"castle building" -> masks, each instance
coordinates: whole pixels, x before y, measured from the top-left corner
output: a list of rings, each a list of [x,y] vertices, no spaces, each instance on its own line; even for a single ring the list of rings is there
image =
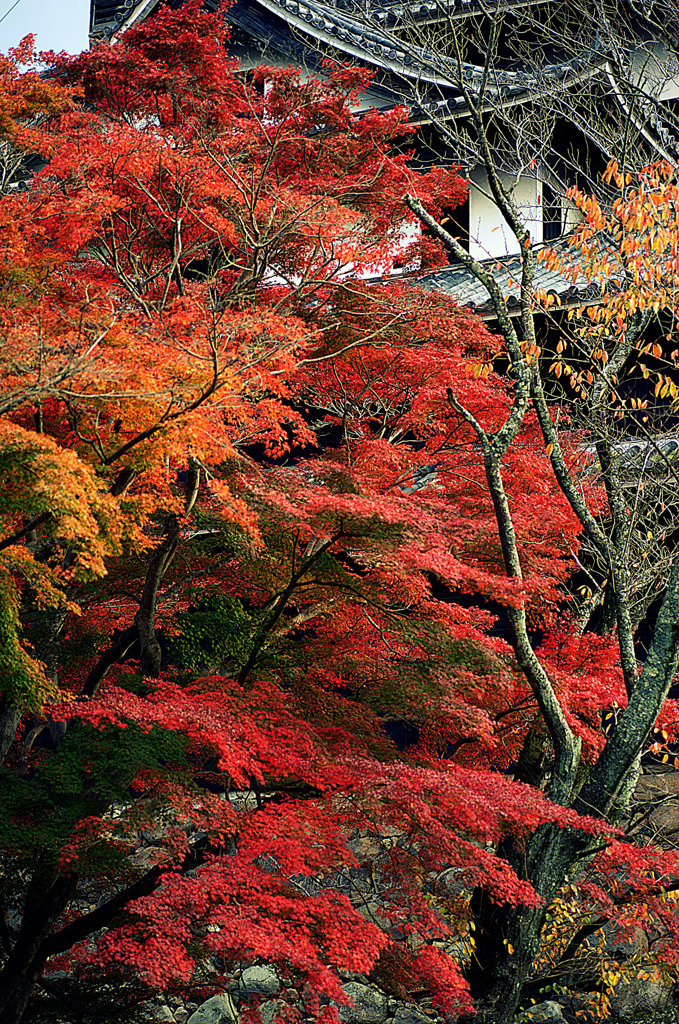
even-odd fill
[[[493,201],[470,106],[477,108],[500,180],[512,194],[535,243],[557,243],[578,223],[578,213],[565,194],[570,184],[598,189],[601,172],[612,157],[631,169],[660,158],[674,162],[679,154],[679,13],[674,0],[647,0],[640,9],[635,0],[497,0],[491,8],[481,0],[422,0],[408,4],[391,0],[238,0],[224,8],[234,54],[245,70],[257,64],[294,65],[309,73],[323,75],[323,58],[367,66],[373,75],[362,105],[382,110],[405,103],[417,128],[417,153],[421,162],[461,165],[469,180],[469,199],[462,209],[451,211],[449,228],[476,259],[491,261],[510,299],[520,263],[518,242]],[[91,0],[90,40],[116,40],[135,22],[150,15],[162,2],[177,7],[183,0]],[[483,313],[488,303],[488,292],[463,268],[453,264],[430,281]],[[541,268],[536,286],[575,299],[573,285]],[[217,0],[204,0],[207,7],[217,8]]]

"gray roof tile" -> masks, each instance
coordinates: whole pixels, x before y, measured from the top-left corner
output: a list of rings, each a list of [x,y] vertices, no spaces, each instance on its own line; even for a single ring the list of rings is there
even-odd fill
[[[459,305],[472,307],[480,313],[492,312],[490,293],[468,268],[459,263],[436,271],[419,279],[418,283],[430,290],[443,292],[452,297]],[[546,266],[544,262],[537,260],[534,277],[534,289],[557,295],[563,301],[574,301],[589,300],[600,297],[601,292],[599,280],[590,281],[580,272],[574,280]],[[501,257],[481,261],[484,269],[492,274],[510,308],[519,306],[522,265],[521,255]],[[565,237],[554,242],[552,247],[565,252],[569,246],[569,238]],[[577,262],[577,254],[573,252],[570,260]],[[606,241],[602,238],[601,247],[608,247]]]

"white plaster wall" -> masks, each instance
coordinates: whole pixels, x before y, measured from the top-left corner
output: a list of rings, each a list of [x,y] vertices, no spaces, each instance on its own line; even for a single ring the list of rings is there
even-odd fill
[[[239,70],[246,71],[265,65],[269,67],[286,68],[290,66],[290,61],[274,52],[250,50],[239,57]],[[369,88],[359,99],[356,109],[360,111],[370,110],[387,111],[391,108],[390,102],[382,95],[371,92]],[[313,71],[301,67],[297,68],[300,82],[304,83],[313,78],[317,78],[322,81],[324,77],[320,69]],[[267,90],[265,82],[265,95]]]
[[[638,48],[632,57],[632,74],[633,80],[650,95],[660,100],[669,100],[679,97],[679,57],[661,41],[651,41]]]
[[[480,259],[516,254],[521,250],[517,239],[491,198],[486,171],[482,168],[474,168],[470,174],[469,198],[470,220],[470,255]],[[534,175],[524,175],[516,182],[512,176],[501,173],[500,177],[505,187],[511,188],[521,216],[534,242],[543,242],[542,182]]]
[[[580,210],[576,207],[573,201],[563,196],[561,202],[562,232],[566,234],[584,221],[584,216]]]

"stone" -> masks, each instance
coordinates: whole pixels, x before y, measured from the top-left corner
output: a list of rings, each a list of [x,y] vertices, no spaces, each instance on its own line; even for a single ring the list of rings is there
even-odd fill
[[[153,1018],[154,1024],[176,1024],[174,1015],[169,1006],[156,1006],[153,1011]]]
[[[344,992],[351,1000],[354,1005],[337,1007],[340,1019],[348,1024],[382,1024],[386,1019],[388,1011],[388,1001],[386,996],[377,990],[358,982],[348,982],[342,986]]]
[[[639,959],[648,953],[649,945],[647,934],[640,928],[636,928],[634,934],[628,937],[611,923],[607,922],[599,930],[588,937],[582,945],[597,951],[603,951],[618,962],[634,958]]]
[[[647,830],[672,838],[679,829],[679,771],[670,771],[661,773],[643,774],[639,777],[634,795],[634,802],[636,809],[648,815],[645,825]]]
[[[450,942],[445,944],[445,951],[460,967],[467,968],[470,966],[472,959],[473,947],[469,937]]]
[[[370,863],[384,853],[383,847],[378,837],[370,836],[359,836],[346,843],[360,865]]]
[[[179,1007],[174,1012],[174,1016],[175,1024],[186,1024],[189,1016],[189,1011],[184,1007]]]
[[[280,1000],[269,1000],[262,1003],[258,1008],[261,1019],[264,1024],[273,1024],[277,1014],[282,1010],[284,1003]]]
[[[151,829],[143,829],[141,832],[141,836],[146,844],[153,845],[160,845],[167,836],[169,830],[166,828],[159,827]]]
[[[374,900],[363,901],[358,905],[355,908],[361,916],[372,924],[375,924],[387,933],[393,936],[399,930],[395,928],[389,913],[389,909],[386,905],[382,905]]]
[[[446,892],[452,895],[459,895],[468,892],[465,883],[465,875],[463,869],[456,867],[448,867],[441,871],[433,880],[433,889],[438,890],[442,889]]]
[[[652,773],[645,771],[639,776],[634,794],[635,802],[644,803],[669,796],[679,797],[679,772],[670,770],[659,773]]]
[[[240,994],[244,996],[271,996],[277,994],[280,988],[280,983],[275,971],[271,967],[264,965],[257,965],[246,968],[242,973],[239,985]]]
[[[134,868],[147,871],[153,868],[163,859],[164,855],[163,851],[159,848],[154,846],[149,846],[138,850],[127,858],[129,862]]]
[[[238,1015],[232,999],[228,994],[223,993],[212,997],[200,1005],[188,1020],[187,1024],[234,1024],[238,1019]]]
[[[569,1024],[598,1024],[601,1018],[600,1005],[601,994],[595,991],[576,991],[561,997],[562,1013]]]
[[[566,1024],[566,1019],[563,1014],[563,1009],[560,1004],[552,1000],[546,1000],[546,1001],[533,1005],[522,1015],[522,1019],[529,1021],[532,1024]]]
[[[430,1018],[417,1006],[400,1004],[394,1015],[393,1024],[431,1024]]]
[[[640,1015],[666,1009],[672,1001],[672,983],[663,975],[655,976],[651,975],[648,979],[634,977],[621,979],[616,985],[610,998],[611,1012],[614,1017],[618,1017],[623,1020],[628,1020]]]

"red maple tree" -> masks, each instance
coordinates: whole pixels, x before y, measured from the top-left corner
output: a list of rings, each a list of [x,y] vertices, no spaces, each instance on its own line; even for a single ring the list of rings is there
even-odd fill
[[[220,990],[236,965],[261,960],[274,964],[298,1000],[291,1013],[334,1018],[343,971],[371,972],[395,990],[427,988],[447,1012],[472,1011],[468,981],[445,947],[471,924],[468,894],[476,888],[498,904],[537,905],[539,896],[502,855],[503,841],[519,847],[540,824],[607,831],[511,777],[533,729],[542,744],[537,703],[502,629],[507,608],[526,607],[544,634],[542,649],[570,723],[593,757],[602,745],[601,709],[625,699],[618,661],[608,641],[575,635],[564,605],[580,524],[551,476],[538,421],[528,414],[503,463],[524,578],[508,578],[477,435],[449,398],[450,387],[487,431],[501,427],[513,404],[506,379],[492,367],[500,342],[473,316],[391,272],[443,260],[439,243],[424,240],[403,251],[406,190],[436,211],[461,201],[465,185],[455,171],[414,172],[409,166],[407,113],[355,112],[365,75],[328,65],[323,83],[270,67],[242,76],[227,53],[221,21],[193,4],[132,28],[117,46],[54,62],[60,86],[47,86],[40,148],[49,161],[24,190],[0,201],[2,371],[0,592],[3,851],[16,870],[3,899],[15,915],[0,975],[0,1023],[21,1022],[42,978],[57,1002],[73,993],[49,978],[65,968],[91,984],[115,974],[132,992]],[[363,842],[378,865],[378,912],[357,908],[346,881],[361,864]],[[594,649],[605,670],[593,673],[587,659]],[[454,897],[440,881],[454,868]]]

